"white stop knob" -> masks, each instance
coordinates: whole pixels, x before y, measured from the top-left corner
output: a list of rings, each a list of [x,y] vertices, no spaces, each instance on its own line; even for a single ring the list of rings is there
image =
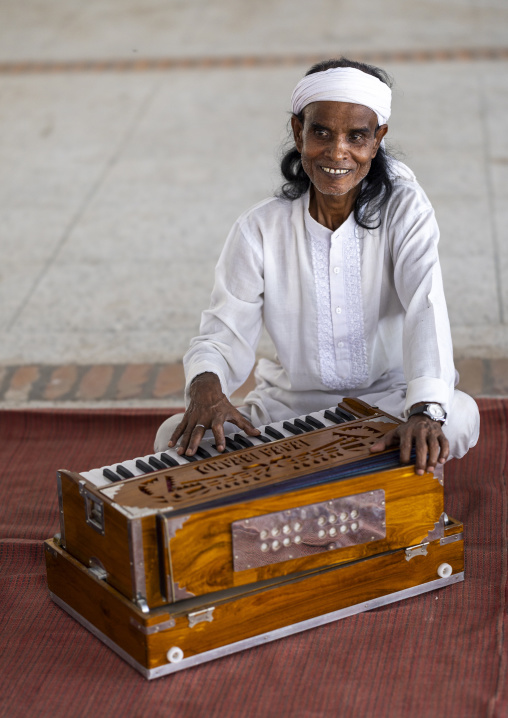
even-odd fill
[[[173,647],[168,650],[167,655],[168,661],[171,663],[178,663],[183,659],[184,655],[182,650],[178,647]]]
[[[440,578],[447,578],[452,575],[453,570],[449,563],[443,563],[438,567],[437,572]]]

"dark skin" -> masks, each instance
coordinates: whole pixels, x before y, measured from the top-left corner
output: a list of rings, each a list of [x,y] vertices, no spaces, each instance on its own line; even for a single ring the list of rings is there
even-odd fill
[[[376,114],[366,106],[340,102],[314,102],[305,107],[303,124],[296,116],[292,116],[292,127],[296,146],[301,155],[303,168],[311,181],[309,212],[316,221],[334,231],[343,224],[352,211],[360,189],[360,184],[369,172],[371,164],[388,129],[387,125],[378,126]],[[172,436],[168,446],[173,447],[180,439],[179,454],[194,455],[207,428],[212,430],[218,451],[225,449],[224,422],[231,421],[251,437],[261,433],[238,412],[222,392],[218,377],[212,373],[205,373],[196,377],[190,386],[190,403],[182,421]],[[409,463],[412,444],[416,447],[415,472],[420,476],[426,471],[433,471],[438,463],[443,464],[449,456],[449,447],[440,423],[420,414],[412,417],[392,431],[371,447],[371,452],[379,452],[399,443],[401,463]]]
[[[224,422],[228,421],[235,424],[249,436],[256,436],[261,432],[243,417],[222,392],[219,378],[214,373],[206,372],[196,377],[192,382],[190,388],[190,399],[189,406],[181,422],[176,429],[171,438],[168,446],[173,447],[181,437],[180,445],[177,450],[179,454],[193,455],[198,447],[206,429],[210,428],[213,433],[217,450],[221,453],[225,447]]]

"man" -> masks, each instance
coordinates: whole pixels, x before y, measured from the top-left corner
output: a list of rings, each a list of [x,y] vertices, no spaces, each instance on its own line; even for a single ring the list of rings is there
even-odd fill
[[[407,421],[371,448],[377,452],[399,441],[401,462],[409,462],[412,444],[416,449],[415,471],[420,474],[453,456],[461,457],[478,441],[479,412],[473,399],[457,390],[450,331],[437,252],[439,230],[429,201],[408,167],[388,156],[383,146],[390,114],[391,92],[387,75],[381,69],[342,58],[315,65],[294,89],[292,124],[295,146],[283,158],[281,169],[286,181],[278,197],[265,200],[241,216],[232,229],[218,263],[210,308],[203,313],[200,330],[185,357],[187,411],[169,419],[158,430],[155,447],[158,452],[179,442],[179,454],[193,455],[207,430],[212,430],[218,451],[225,447],[224,434],[239,428],[252,438],[260,433],[255,427],[327,408],[344,397],[357,397]],[[227,397],[244,382],[252,368],[263,321],[276,347],[275,360],[260,359],[256,371],[256,387],[237,410]]]

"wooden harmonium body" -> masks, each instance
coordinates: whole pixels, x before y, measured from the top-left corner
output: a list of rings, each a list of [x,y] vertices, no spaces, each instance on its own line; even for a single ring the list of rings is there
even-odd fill
[[[416,476],[413,465],[400,467],[397,448],[373,455],[369,447],[399,423],[396,419],[357,400],[345,399],[338,407],[291,421],[298,433],[285,422],[262,428],[259,441],[238,435],[228,441],[228,453],[212,455],[212,446],[202,450],[206,457],[190,461],[178,456],[178,465],[140,473],[160,465],[161,454],[81,474],[65,471],[58,472],[61,534],[46,544],[49,587],[56,601],[150,679],[154,677],[331,620],[463,579],[462,525],[446,517],[443,501],[443,471]],[[139,475],[119,481],[123,468],[137,465]]]

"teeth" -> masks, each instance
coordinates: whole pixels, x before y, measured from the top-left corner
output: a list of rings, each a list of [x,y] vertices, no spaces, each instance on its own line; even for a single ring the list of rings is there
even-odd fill
[[[349,172],[349,170],[347,169],[336,169],[324,167],[322,167],[323,170],[328,173],[337,175],[340,174],[345,174]]]

